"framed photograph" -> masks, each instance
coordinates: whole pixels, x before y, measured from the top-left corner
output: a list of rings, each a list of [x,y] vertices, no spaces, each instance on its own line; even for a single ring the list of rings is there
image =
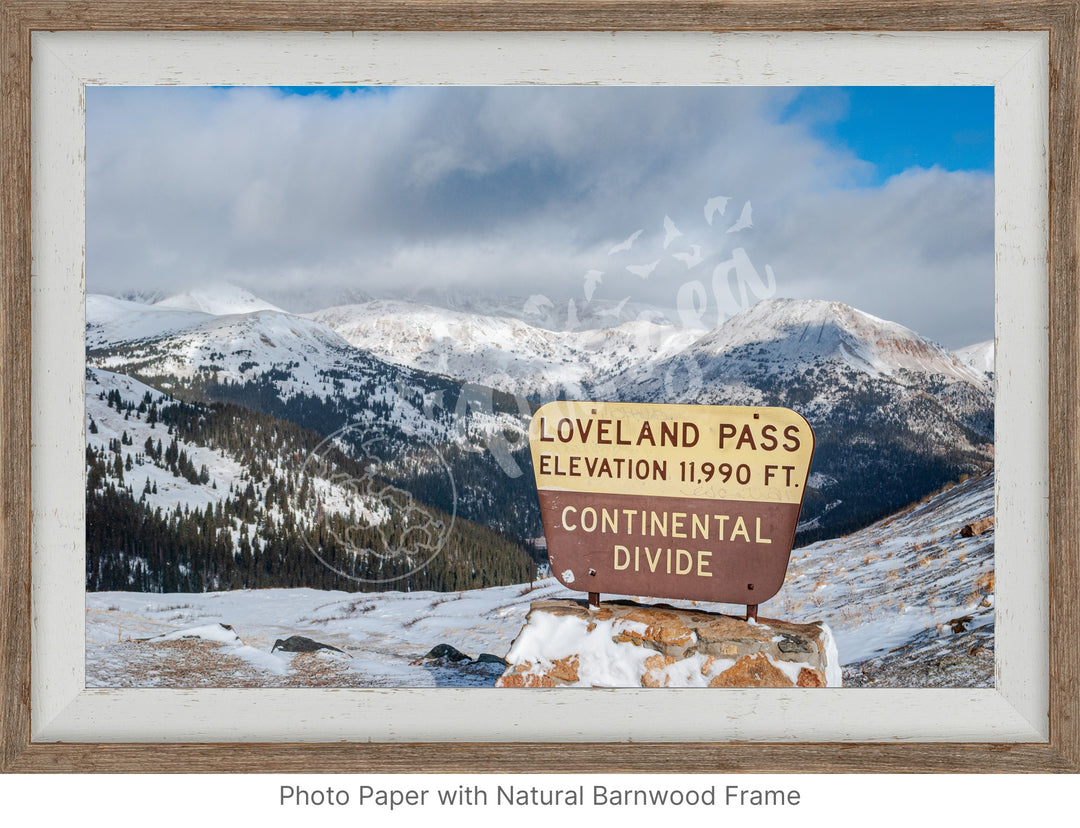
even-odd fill
[[[2,0],[0,387],[2,514],[0,677],[4,771],[415,771],[542,772],[607,771],[1072,772],[1080,770],[1077,480],[1080,217],[1080,3],[1064,2],[878,3],[433,3],[79,4]],[[745,614],[753,659],[729,643],[706,648],[704,625],[671,652],[619,598],[669,601],[655,612],[704,624]],[[719,503],[740,484],[770,507],[663,508],[671,476]],[[697,451],[705,408],[727,417],[714,430],[741,451],[788,453],[761,465]],[[609,623],[605,654],[591,668],[567,625]],[[729,547],[742,556],[773,552],[772,588],[723,557]],[[683,453],[625,460],[626,426],[642,442]],[[696,552],[669,542],[701,534]],[[584,569],[564,563],[580,545]]]

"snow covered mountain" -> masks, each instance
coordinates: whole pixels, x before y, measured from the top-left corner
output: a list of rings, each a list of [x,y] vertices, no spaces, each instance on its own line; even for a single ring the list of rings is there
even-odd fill
[[[115,323],[120,330],[109,345],[92,348],[87,359],[92,365],[136,377],[164,392],[193,389],[237,396],[239,388],[269,387],[282,403],[308,398],[330,406],[336,401],[363,400],[363,406],[351,415],[378,408],[381,422],[413,435],[442,439],[458,433],[452,423],[425,415],[425,408],[438,407],[438,392],[457,392],[458,384],[394,366],[354,347],[320,322],[280,311],[265,311],[215,316],[189,311],[163,311],[157,305],[135,311],[132,318]],[[115,300],[94,296],[88,300],[87,326],[96,343],[111,332],[107,322],[116,317],[100,311],[112,311]],[[476,428],[514,428],[517,419],[496,416]],[[184,314],[183,323],[171,321],[171,314]]]
[[[135,377],[164,392],[247,405],[328,434],[348,422],[377,426],[390,434],[387,451],[403,453],[402,466],[416,470],[421,440],[438,447],[461,479],[466,515],[530,538],[539,535],[525,433],[534,406],[557,396],[666,403],[780,405],[798,410],[814,426],[818,445],[799,538],[804,542],[856,529],[962,476],[986,469],[993,458],[993,381],[974,364],[901,326],[835,302],[783,299],[762,300],[709,332],[641,320],[620,322],[613,312],[610,327],[554,331],[512,316],[442,308],[397,300],[373,300],[299,316],[274,309],[214,315],[180,306],[232,311],[262,301],[225,291],[223,296],[164,300],[149,306],[92,296],[87,302],[88,363]]]
[[[167,329],[137,338],[131,337],[105,352],[92,354],[93,362],[105,368],[113,368],[147,377],[171,378],[153,384],[167,390],[207,372],[224,380],[243,381],[245,374],[255,368],[296,363],[284,392],[290,394],[305,386],[329,389],[330,383],[317,380],[320,370],[346,361],[354,354],[348,344],[322,325],[278,311],[260,311],[244,314],[214,316],[192,311],[166,311],[185,314],[193,324],[174,330]],[[156,321],[162,312],[156,305],[142,314],[146,329]]]
[[[673,370],[690,359],[703,368],[703,381],[725,378],[738,382],[749,376],[788,377],[829,366],[871,378],[888,378],[900,383],[915,382],[932,377],[985,389],[984,373],[964,362],[960,357],[896,323],[885,321],[841,303],[816,300],[765,299],[739,313],[714,330],[702,336],[680,354],[653,366],[652,374]],[[629,386],[635,378],[656,387],[660,379],[639,369],[621,378]]]
[[[645,320],[626,321],[605,327],[576,330],[551,330],[512,316],[450,309],[396,300],[377,300],[359,304],[330,308],[307,315],[339,333],[347,342],[388,362],[540,399],[552,399],[560,393],[579,397],[608,377],[629,368],[681,352],[701,333]]]
[[[809,540],[855,529],[961,476],[986,469],[993,457],[993,391],[985,376],[962,362],[955,354],[903,327],[835,302],[770,298],[742,311],[677,355],[633,368],[613,380],[625,398],[632,401],[785,406],[799,411],[815,428],[816,448],[811,486],[804,501],[802,539]]]
[[[200,287],[161,299],[155,303],[155,307],[197,311],[216,316],[248,313],[267,310],[280,312],[282,309],[256,296],[249,291],[226,283],[218,283],[213,285]]]
[[[993,388],[995,373],[995,343],[993,339],[985,342],[974,344],[955,351],[955,355],[959,361],[984,378],[991,388]]]
[[[209,314],[190,310],[162,307],[103,295],[89,294],[86,299],[86,346],[88,350],[110,347],[124,342],[158,337],[196,327],[211,318]]]
[[[630,296],[620,300],[594,298],[585,300],[581,297],[551,298],[542,294],[523,296],[481,296],[458,293],[434,293],[411,297],[414,302],[485,317],[494,316],[520,320],[534,327],[556,332],[592,330],[614,327],[626,321],[646,319],[662,326],[675,326],[678,314],[671,310],[664,310],[652,305],[633,301]]]
[[[284,311],[246,291],[231,285],[224,284],[216,287],[197,289],[147,302],[140,294],[131,294],[124,299],[98,294],[88,294],[86,300],[86,317],[87,349],[95,349],[127,342],[156,338],[195,328],[217,316],[241,315],[259,311]]]
[[[526,437],[529,411],[513,399],[503,399],[492,389],[389,364],[349,344],[333,331],[315,320],[275,310],[187,319],[186,327],[170,323],[155,332],[163,311],[157,306],[135,306],[133,322],[119,329],[118,342],[89,348],[88,365],[133,377],[153,388],[182,398],[234,403],[293,422],[327,436],[350,424],[349,436],[377,434],[379,455],[394,466],[395,480],[440,508],[508,530],[513,526],[524,538],[539,535],[540,527],[528,458]],[[88,334],[96,342],[109,331],[113,304],[93,296],[87,307]],[[454,486],[437,483],[439,464],[431,462],[433,449],[454,472]],[[129,339],[124,331],[146,332],[143,338]],[[169,310],[169,314],[198,312]]]

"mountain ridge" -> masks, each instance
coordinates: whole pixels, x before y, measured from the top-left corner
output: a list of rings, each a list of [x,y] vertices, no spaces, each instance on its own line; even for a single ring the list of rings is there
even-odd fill
[[[144,324],[113,325],[125,336],[133,332],[150,335],[102,346],[109,315],[118,305],[91,297],[87,304],[88,360],[92,365],[132,375],[159,389],[195,399],[229,401],[298,422],[327,434],[349,422],[385,428],[391,436],[386,449],[418,457],[423,440],[440,446],[464,482],[467,515],[528,538],[539,535],[526,431],[535,406],[556,397],[718,405],[780,405],[797,410],[812,423],[818,436],[818,452],[803,509],[801,543],[858,528],[950,481],[986,468],[993,459],[993,378],[913,331],[833,301],[765,299],[709,331],[688,330],[634,319],[600,330],[552,332],[509,317],[486,317],[395,300],[379,300],[302,315],[266,310],[215,316],[151,306],[147,314],[189,314],[178,318],[155,316]],[[154,319],[167,322],[162,332],[152,333]]]

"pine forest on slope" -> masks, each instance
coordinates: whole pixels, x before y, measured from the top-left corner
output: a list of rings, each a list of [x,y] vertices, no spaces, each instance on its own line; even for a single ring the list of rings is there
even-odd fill
[[[325,589],[374,590],[392,582],[396,588],[454,590],[528,581],[535,576],[535,563],[521,546],[493,530],[415,501],[409,493],[387,484],[362,463],[336,447],[322,454],[321,464],[300,464],[321,442],[322,437],[293,423],[228,403],[187,403],[170,398],[125,376],[87,369],[87,588],[92,591],[127,589],[143,592],[177,592],[307,586]],[[422,549],[439,544],[439,554],[424,554]],[[317,548],[325,564],[311,552]]]

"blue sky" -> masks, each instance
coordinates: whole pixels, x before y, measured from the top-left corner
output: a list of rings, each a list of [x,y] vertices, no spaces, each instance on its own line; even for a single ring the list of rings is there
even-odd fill
[[[858,157],[874,164],[875,172],[870,181],[877,183],[913,167],[939,167],[948,171],[993,172],[993,87],[873,87],[815,88],[801,91],[785,112],[785,118],[810,117],[814,134],[835,146],[848,148]]]
[[[690,297],[709,296],[735,256],[775,275],[776,295],[841,301],[956,347],[993,336],[993,97],[991,88],[513,87],[317,88],[88,87],[87,93],[87,280],[90,291],[173,290],[200,281],[231,281],[290,309],[310,310],[350,295],[418,295],[437,291],[619,303],[624,299],[669,310]],[[632,248],[611,252],[633,235]]]

